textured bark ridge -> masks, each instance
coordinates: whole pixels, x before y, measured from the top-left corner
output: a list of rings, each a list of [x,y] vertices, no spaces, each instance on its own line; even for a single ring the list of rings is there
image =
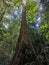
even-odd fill
[[[35,51],[30,40],[29,34],[28,33],[28,29],[26,21],[26,7],[23,3],[22,6],[22,21],[21,26],[20,33],[17,46],[16,47],[15,55],[14,55],[12,60],[11,61],[10,65],[26,65],[26,64],[31,62],[35,62],[34,65],[40,65],[40,63],[35,53]]]

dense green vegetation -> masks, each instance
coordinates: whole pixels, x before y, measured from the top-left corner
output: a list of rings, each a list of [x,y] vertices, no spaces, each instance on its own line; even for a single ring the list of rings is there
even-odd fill
[[[0,0],[0,65],[6,65],[12,58],[15,52],[16,45],[18,41],[18,36],[19,38],[21,24],[22,18],[22,0]],[[43,4],[43,8],[42,12],[40,11],[39,10],[39,5],[41,4],[33,0],[27,0],[26,11],[27,24],[29,29],[30,37],[33,45],[35,49],[37,55],[40,61],[43,65],[49,65],[49,0],[45,1],[47,0],[43,0],[39,1]],[[34,27],[36,23],[36,21],[38,17],[40,14],[38,13],[42,13],[44,15],[41,17],[41,21],[39,25],[39,29],[38,30],[35,28]]]

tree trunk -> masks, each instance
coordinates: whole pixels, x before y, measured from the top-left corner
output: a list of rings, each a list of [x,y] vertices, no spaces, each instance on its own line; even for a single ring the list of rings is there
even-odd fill
[[[26,21],[26,0],[23,0],[22,7],[22,21],[21,26],[20,33],[17,46],[16,45],[16,50],[12,60],[11,59],[10,65],[26,65],[24,64],[29,63],[33,61],[36,62],[33,64],[38,65],[40,65],[39,59],[37,57],[35,53],[35,51],[30,40],[29,34],[28,33],[28,29]]]
[[[5,13],[5,9],[0,15],[0,22],[1,22]]]

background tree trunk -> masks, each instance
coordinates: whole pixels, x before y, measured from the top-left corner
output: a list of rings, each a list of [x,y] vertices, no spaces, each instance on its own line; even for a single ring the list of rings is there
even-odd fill
[[[5,9],[0,15],[0,22],[1,22],[5,13]]]

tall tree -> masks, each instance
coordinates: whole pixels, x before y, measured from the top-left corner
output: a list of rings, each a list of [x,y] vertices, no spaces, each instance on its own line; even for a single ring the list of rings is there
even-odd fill
[[[41,65],[38,58],[37,57],[34,49],[29,36],[27,23],[26,22],[26,0],[23,0],[22,7],[22,21],[21,26],[20,33],[17,46],[16,45],[16,50],[12,60],[11,59],[10,65],[25,65],[27,63],[34,62],[35,65]]]

